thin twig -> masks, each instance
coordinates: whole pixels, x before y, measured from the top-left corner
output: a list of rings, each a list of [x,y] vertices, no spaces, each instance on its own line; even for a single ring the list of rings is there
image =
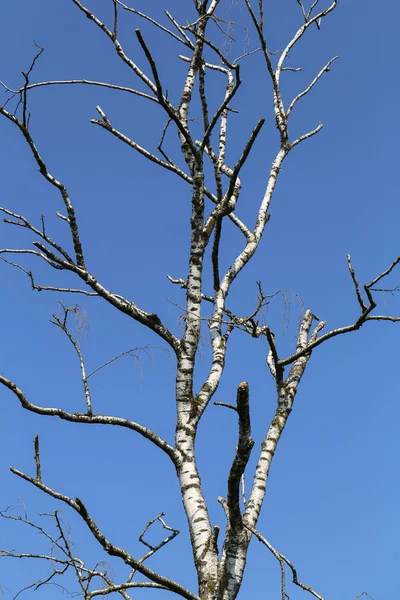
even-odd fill
[[[79,514],[91,532],[94,537],[102,547],[109,555],[121,558],[126,563],[155,583],[160,584],[168,589],[189,600],[199,600],[198,596],[194,594],[176,582],[157,573],[139,562],[128,552],[116,546],[109,541],[99,529],[96,523],[90,515],[84,503],[78,497],[74,500],[70,497],[56,491],[26,474],[10,466],[11,472],[23,479],[29,482],[50,496],[65,503]]]
[[[302,583],[298,580],[297,571],[293,564],[289,560],[288,558],[278,551],[269,543],[267,539],[263,536],[254,528],[246,524],[245,525],[257,538],[261,542],[265,545],[278,560],[280,562],[281,570],[284,569],[283,562],[288,565],[292,572],[293,579],[293,583],[304,590],[308,592],[319,600],[324,600],[324,598],[309,586]],[[284,582],[284,571],[282,577]]]

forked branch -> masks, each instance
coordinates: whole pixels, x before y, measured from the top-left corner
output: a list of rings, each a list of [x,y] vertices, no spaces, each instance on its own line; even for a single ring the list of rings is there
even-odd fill
[[[103,561],[90,568],[77,554],[69,526],[64,523],[58,510],[53,513],[41,513],[41,517],[50,518],[54,523],[56,533],[51,533],[48,528],[37,524],[29,519],[26,514],[22,516],[13,516],[9,508],[0,512],[0,518],[21,523],[27,526],[49,542],[51,548],[48,554],[40,553],[22,552],[6,549],[0,549],[0,557],[23,559],[32,559],[50,565],[52,569],[51,573],[46,577],[37,581],[23,589],[32,589],[36,591],[42,587],[52,584],[62,588],[68,593],[70,592],[61,585],[62,579],[68,572],[73,571],[81,593],[86,600],[90,600],[95,597],[106,596],[117,593],[126,600],[131,600],[126,591],[139,588],[170,590],[162,584],[149,581],[132,581],[137,571],[133,568],[127,579],[120,583],[114,582],[109,574],[110,566]],[[154,547],[139,560],[140,565],[175,538],[180,533],[166,524],[162,513],[147,523],[144,532],[139,536],[139,540],[152,524],[157,521],[161,522],[163,528],[172,532],[169,536]],[[99,588],[99,580],[103,587]]]
[[[94,537],[105,551],[108,555],[120,558],[126,563],[153,582],[175,593],[188,600],[200,600],[197,596],[176,582],[157,573],[136,559],[127,551],[115,545],[105,537],[94,520],[89,513],[83,502],[78,497],[74,500],[70,497],[56,491],[34,478],[12,467],[10,467],[11,472],[30,483],[48,495],[70,506],[82,519]]]

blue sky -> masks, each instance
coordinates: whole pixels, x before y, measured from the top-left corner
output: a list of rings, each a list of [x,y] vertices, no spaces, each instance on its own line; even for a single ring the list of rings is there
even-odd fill
[[[398,232],[398,55],[396,36],[400,8],[393,0],[386,1],[379,11],[371,1],[361,4],[342,0],[334,14],[293,53],[290,64],[303,67],[303,73],[286,73],[283,88],[287,103],[334,54],[341,57],[312,93],[298,104],[292,123],[294,137],[323,122],[322,133],[297,148],[283,166],[260,251],[232,290],[229,305],[243,315],[254,307],[257,279],[267,292],[291,288],[330,328],[354,322],[358,308],[346,266],[346,253],[350,253],[360,281],[370,280],[399,255]],[[372,323],[357,333],[325,343],[312,357],[272,467],[268,492],[258,529],[297,565],[300,578],[331,600],[351,600],[364,589],[376,600],[397,598],[400,529],[398,359],[400,344],[400,326]],[[178,334],[183,293],[168,282],[165,274],[185,278],[190,213],[188,188],[88,122],[99,103],[115,124],[139,143],[155,149],[165,117],[142,99],[95,88],[55,87],[31,92],[32,132],[51,172],[67,184],[76,209],[89,268],[105,286],[135,300],[139,306],[157,313]],[[8,472],[9,464],[33,474],[32,439],[40,433],[44,480],[57,490],[83,499],[105,533],[136,555],[142,553],[136,539],[147,520],[164,510],[168,522],[183,533],[153,559],[151,566],[195,589],[184,517],[173,470],[163,456],[134,434],[109,428],[77,426],[24,413],[8,390],[0,390],[1,434],[0,471],[0,506],[17,505],[22,497],[31,518],[58,505]],[[13,379],[34,403],[80,411],[84,404],[77,361],[65,338],[49,321],[59,301],[82,304],[88,315],[88,332],[81,345],[90,370],[129,348],[153,345],[150,358],[143,354],[141,362],[123,358],[92,378],[95,411],[131,417],[172,440],[174,429],[174,362],[158,338],[98,300],[32,292],[23,274],[1,263],[2,375]],[[88,78],[135,86],[131,73],[119,63],[106,39],[69,1],[6,2],[1,2],[0,79],[17,88],[34,52],[33,40],[46,48],[32,80]],[[233,106],[241,111],[230,122],[228,158],[233,162],[260,115],[268,121],[242,174],[243,189],[238,214],[252,224],[278,140],[271,112],[271,93],[257,54],[242,63],[243,85]],[[53,236],[66,241],[65,225],[54,216],[60,200],[40,176],[19,133],[3,119],[0,123],[2,155],[1,204],[38,222],[42,213]],[[254,466],[259,445],[275,408],[274,387],[265,364],[266,344],[237,333],[232,337],[226,372],[216,399],[232,403],[239,381],[250,382],[253,434],[256,444],[250,466]],[[200,470],[213,522],[223,524],[223,513],[215,498],[226,493],[226,478],[236,441],[235,415],[219,407],[210,407],[200,428],[198,444]],[[122,30],[126,47],[141,66],[147,68],[133,31],[139,25],[153,51],[172,100],[182,86],[185,68],[175,55],[182,50],[137,19],[127,18]],[[257,542],[252,542],[242,596],[275,598],[279,591],[279,566]],[[301,19],[295,0],[274,1],[265,10],[270,47],[280,49]],[[275,330],[281,354],[291,351],[300,308],[294,301],[289,322],[282,317],[282,301],[274,300],[265,316]],[[0,584],[15,592],[47,571],[37,565],[1,559]],[[28,552],[40,545],[27,530],[0,521],[0,545]],[[104,558],[74,515],[65,510],[80,554],[90,562]],[[2,224],[0,247],[30,247],[31,234]],[[72,279],[27,260],[42,285],[72,284]],[[182,16],[182,1],[142,2],[134,6],[161,19],[163,7]],[[224,232],[223,264],[227,266],[239,248],[240,238],[228,226]],[[242,1],[221,3],[228,18],[247,22]],[[399,298],[387,294],[381,301],[381,313],[400,314]],[[199,381],[209,365],[209,347],[206,334],[197,372]],[[92,2],[101,18],[109,19],[111,2]],[[62,590],[41,588],[40,598],[62,597]],[[238,55],[246,45],[243,33],[236,27]],[[213,76],[213,96],[223,92],[220,79]],[[301,590],[291,590],[291,600],[299,599]],[[126,572],[115,562],[116,575]],[[257,46],[252,32],[249,47]]]

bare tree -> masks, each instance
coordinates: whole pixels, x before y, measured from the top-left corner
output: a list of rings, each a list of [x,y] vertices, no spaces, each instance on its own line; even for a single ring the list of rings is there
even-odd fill
[[[264,501],[272,460],[294,404],[299,385],[315,349],[329,340],[356,331],[372,321],[400,321],[400,317],[378,311],[376,292],[393,290],[384,283],[400,261],[399,256],[364,283],[360,283],[348,255],[348,267],[360,313],[353,322],[325,331],[326,323],[305,306],[300,318],[295,349],[287,355],[281,353],[279,340],[262,312],[275,294],[288,298],[286,291],[266,293],[259,281],[256,307],[250,314],[238,314],[229,307],[227,296],[260,246],[270,215],[271,200],[285,159],[298,147],[321,131],[316,110],[316,126],[293,138],[290,127],[292,114],[325,75],[338,56],[330,58],[305,87],[287,101],[282,92],[283,73],[299,70],[288,61],[290,53],[311,31],[323,36],[324,24],[338,6],[338,0],[326,3],[293,1],[291,10],[298,11],[299,25],[282,49],[272,51],[267,39],[263,1],[242,0],[243,17],[250,44],[245,43],[241,55],[232,59],[229,48],[234,24],[225,15],[230,3],[222,0],[195,0],[176,14],[156,8],[160,17],[146,14],[118,0],[100,3],[113,11],[108,21],[97,15],[96,2],[93,9],[80,0],[70,0],[76,8],[76,18],[87,17],[87,26],[97,28],[129,71],[139,88],[103,81],[80,79],[36,81],[34,70],[44,50],[39,45],[18,89],[2,81],[6,99],[0,108],[1,115],[20,131],[42,177],[59,197],[62,208],[55,213],[68,230],[69,240],[61,243],[50,232],[42,215],[40,225],[9,207],[1,207],[6,225],[23,228],[34,235],[33,247],[1,248],[1,259],[24,272],[33,290],[97,297],[154,334],[172,353],[176,370],[176,441],[169,442],[146,425],[110,414],[98,414],[89,381],[94,372],[123,356],[137,356],[147,348],[126,350],[88,373],[78,334],[85,329],[85,315],[77,304],[60,304],[61,310],[51,321],[68,339],[79,362],[85,405],[76,412],[40,405],[4,374],[0,380],[25,410],[74,423],[111,425],[136,432],[162,452],[175,468],[188,527],[198,585],[195,591],[148,566],[147,560],[179,533],[164,522],[162,513],[147,523],[145,531],[156,521],[167,531],[167,537],[153,546],[140,537],[149,551],[139,559],[107,537],[84,502],[54,488],[43,479],[38,436],[34,442],[35,475],[11,467],[13,473],[76,512],[105,553],[122,560],[131,570],[125,581],[115,583],[102,565],[88,567],[77,557],[58,511],[46,516],[54,521],[55,534],[23,516],[4,511],[3,518],[21,521],[45,536],[53,548],[49,554],[2,550],[2,556],[38,559],[51,564],[52,574],[32,585],[37,589],[72,571],[75,575],[78,591],[85,599],[116,593],[128,599],[133,588],[166,590],[189,600],[232,600],[239,596],[250,542],[253,536],[269,549],[281,567],[281,600],[288,598],[286,576],[287,567],[295,584],[320,600],[324,598],[311,587],[300,582],[294,564],[256,529]],[[160,316],[110,288],[92,273],[76,212],[77,205],[67,185],[51,168],[51,159],[40,151],[40,136],[32,133],[30,107],[31,96],[54,86],[89,86],[117,91],[153,105],[165,116],[165,126],[156,150],[145,148],[114,123],[114,117],[98,105],[92,123],[148,160],[185,182],[191,202],[190,235],[187,272],[167,274],[170,283],[183,289],[181,304],[183,331],[169,326]],[[265,125],[264,116],[257,119],[239,153],[235,144],[228,148],[228,123],[241,118],[235,114],[235,100],[242,82],[242,63],[253,59],[262,56],[263,65],[258,75],[271,87],[271,100],[278,137],[271,167],[264,166],[264,191],[259,200],[254,224],[239,218],[244,166],[251,168],[252,151]],[[276,408],[259,450],[253,450],[250,417],[250,393],[248,381],[238,383],[236,402],[216,400],[233,336],[242,334],[267,341],[266,363],[276,387]],[[218,497],[226,518],[222,526],[212,526],[199,472],[195,448],[198,426],[204,414],[214,404],[235,412],[238,420],[237,446],[227,478],[225,497]],[[135,54],[128,53],[123,44],[122,24],[127,18],[152,24],[158,36],[172,38],[179,54],[178,62],[186,68],[182,89],[171,94],[166,87],[167,74],[158,66],[151,43],[138,27],[135,31],[137,42]],[[35,270],[17,262],[31,256],[67,277],[65,286],[38,283]],[[228,267],[224,266],[222,228],[228,221],[241,237],[241,248]],[[211,358],[207,374],[199,384],[196,370],[203,328],[208,328]],[[257,453],[255,470],[246,474],[252,485],[247,498],[244,489],[244,478],[252,450]],[[207,84],[210,73],[221,78],[211,91]],[[164,202],[165,190],[160,190],[158,201]],[[71,317],[76,318],[77,332],[71,326]],[[174,142],[174,131],[180,146]]]

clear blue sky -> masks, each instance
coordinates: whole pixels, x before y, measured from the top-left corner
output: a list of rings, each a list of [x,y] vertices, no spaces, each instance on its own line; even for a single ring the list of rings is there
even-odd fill
[[[243,314],[252,310],[259,278],[268,293],[284,287],[296,291],[311,310],[332,327],[354,322],[358,308],[345,264],[349,252],[361,282],[369,281],[399,254],[398,153],[398,2],[390,0],[379,5],[342,0],[334,14],[292,54],[291,66],[303,66],[303,73],[285,73],[285,101],[305,86],[333,54],[341,57],[312,93],[298,105],[293,121],[294,136],[323,122],[323,132],[295,150],[283,167],[260,252],[232,290],[231,307]],[[364,590],[377,600],[398,599],[400,473],[398,360],[400,345],[400,325],[371,323],[360,332],[328,342],[313,354],[272,468],[267,497],[258,529],[296,564],[300,578],[331,600],[350,600]],[[165,117],[143,100],[97,88],[55,87],[31,92],[32,131],[52,173],[67,184],[78,215],[88,267],[105,286],[158,313],[175,332],[180,332],[179,309],[172,303],[183,304],[183,293],[168,282],[165,276],[186,277],[189,205],[188,188],[89,123],[99,103],[115,124],[140,143],[155,149]],[[3,507],[24,501],[30,518],[59,505],[8,472],[9,464],[33,474],[32,439],[40,433],[44,481],[62,493],[82,498],[107,536],[137,556],[142,552],[136,540],[146,521],[164,510],[168,523],[183,531],[150,565],[195,590],[185,522],[173,470],[165,458],[135,434],[110,428],[69,424],[25,413],[7,390],[0,390],[0,503]],[[5,2],[0,5],[0,79],[17,88],[33,54],[33,40],[46,48],[32,80],[88,78],[135,86],[131,73],[118,62],[107,39],[68,1]],[[78,302],[87,310],[89,329],[82,346],[90,370],[123,350],[148,344],[159,347],[140,363],[124,358],[92,378],[95,412],[125,416],[148,425],[172,441],[174,429],[174,363],[156,337],[97,299],[69,296],[64,303]],[[23,274],[1,263],[1,374],[14,380],[34,403],[80,411],[84,405],[76,358],[66,340],[48,321],[57,308],[58,293],[33,293]],[[270,88],[261,81],[257,55],[243,62],[243,86],[233,106],[241,111],[231,119],[228,157],[233,161],[257,118],[265,115],[267,122],[245,170],[239,215],[251,223],[266,180],[267,171],[278,141],[272,118]],[[56,194],[41,178],[19,132],[3,119],[0,123],[1,149],[1,204],[38,222],[42,213],[53,235],[65,240],[65,227],[54,215],[62,208]],[[251,467],[275,406],[274,389],[265,362],[266,345],[237,333],[233,336],[227,369],[217,400],[232,402],[238,382],[249,381],[255,446]],[[224,517],[215,497],[226,494],[226,478],[236,440],[235,415],[219,407],[210,407],[199,432],[199,464],[213,522],[223,524]],[[126,47],[142,67],[146,66],[133,30],[140,26],[156,57],[162,77],[174,100],[183,83],[184,67],[174,56],[182,50],[144,23],[128,16],[123,31]],[[253,541],[242,594],[246,598],[278,597],[279,569],[264,547]],[[266,3],[266,20],[271,48],[281,48],[301,19],[296,0]],[[13,592],[47,572],[37,564],[1,559],[0,584]],[[282,326],[282,304],[275,300],[266,316],[275,331],[282,354],[291,351],[299,309],[294,303],[288,329]],[[12,528],[0,520],[0,546],[26,551],[37,549],[37,541],[21,526]],[[65,509],[77,547],[88,563],[104,558],[78,520]],[[33,237],[27,232],[2,224],[0,247],[29,247]],[[181,17],[183,3],[176,0],[162,3],[140,0],[134,6],[162,19],[163,7]],[[42,285],[63,285],[74,280],[28,260]],[[223,258],[227,266],[238,247],[238,237],[227,227]],[[389,295],[382,299],[382,312],[400,314],[399,298]],[[247,21],[242,0],[230,7],[226,18]],[[209,365],[209,346],[205,336],[198,381]],[[101,18],[109,19],[111,2],[91,2]],[[62,598],[61,589],[41,589],[39,598]],[[242,32],[236,28],[238,55],[245,43]],[[292,600],[303,597],[301,590],[291,590]],[[115,562],[116,575],[126,571]],[[136,597],[156,596],[145,590]],[[249,46],[257,46],[252,32]]]

